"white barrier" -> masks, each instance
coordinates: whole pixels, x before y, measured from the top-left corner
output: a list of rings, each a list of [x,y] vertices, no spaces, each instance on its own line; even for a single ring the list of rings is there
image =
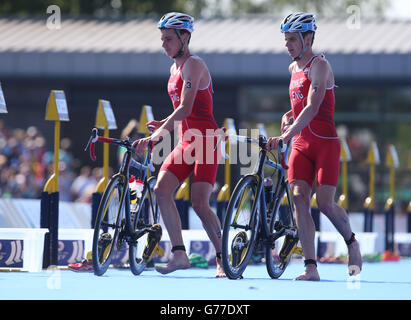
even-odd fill
[[[42,270],[43,259],[44,241],[44,235],[49,230],[45,229],[39,229],[17,228],[0,228],[0,240],[23,240],[23,248],[16,248],[16,250],[12,250],[10,259],[15,261],[15,259],[20,259],[21,255],[21,251],[19,252],[17,251],[22,250],[23,267],[22,267],[21,271],[38,272]]]
[[[0,250],[0,259],[3,254],[4,260],[10,262],[23,262],[22,271],[37,272],[42,270],[44,243],[44,236],[48,229],[39,229],[40,219],[40,200],[14,199],[0,199],[0,240],[21,240],[10,244],[11,251],[6,254],[4,250]],[[90,225],[91,209],[90,204],[72,203],[61,201],[59,207],[60,211],[59,218],[59,241],[69,240],[76,241],[84,241],[84,248],[78,244],[73,244],[69,260],[85,258],[86,253],[91,251],[92,245],[93,229],[89,229]],[[215,250],[202,226],[201,222],[192,210],[190,210],[190,230],[183,230],[183,240],[188,252],[199,252],[208,259],[215,254]],[[384,230],[378,221],[383,217],[376,219],[375,228],[377,232],[369,233],[359,232],[362,215],[358,214],[349,214],[353,229],[360,244],[362,254],[372,254],[383,251]],[[329,223],[327,219],[321,219],[321,232],[316,232],[316,241],[320,235],[320,241],[332,243],[334,256],[347,254],[346,244],[342,238]],[[397,246],[401,244],[403,251],[411,254],[411,233],[396,232],[394,240]],[[162,240],[165,244],[165,257],[170,257],[171,246],[167,232],[162,222],[163,234]]]
[[[394,235],[394,239],[395,249],[403,256],[411,257],[411,233],[395,233]]]
[[[21,271],[36,272],[40,272],[42,269],[44,242],[44,236],[48,229],[9,228],[11,229],[0,228],[0,240],[23,240],[23,248],[17,248],[15,253],[12,254],[15,262],[22,254],[23,264]],[[215,256],[215,250],[204,230],[183,230],[183,239],[188,253],[193,252],[200,252],[207,260]],[[76,256],[77,260],[84,257],[92,248],[93,229],[59,229],[59,240],[79,240],[84,241],[84,251],[78,252],[74,249],[71,256]],[[347,254],[347,248],[343,239],[339,233],[335,232],[317,232],[315,236],[315,243],[317,246],[317,239],[320,237],[321,242],[334,243],[333,255],[338,256]],[[376,247],[377,233],[356,233],[356,237],[360,244],[361,254],[373,254],[377,252]],[[170,257],[171,251],[171,245],[167,231],[163,228],[163,235],[161,241],[165,243],[165,256],[156,260],[164,263]],[[395,242],[402,243],[411,243],[411,234],[395,234]],[[78,254],[84,255],[80,258]]]
[[[347,253],[347,246],[342,236],[337,232],[316,232],[315,239],[316,252],[318,252],[317,248],[318,240],[317,242],[319,236],[321,242],[334,243],[334,249],[333,256],[346,255]],[[377,252],[376,248],[377,244],[377,240],[378,234],[374,232],[371,233],[358,232],[354,233],[356,238],[359,243],[361,252],[362,255],[369,254],[373,254]]]
[[[0,228],[40,228],[40,199],[0,199]],[[59,228],[90,228],[91,218],[91,205],[87,203],[72,203],[74,202],[59,201]]]
[[[71,259],[69,259],[70,263],[74,263],[76,261],[80,261],[86,257],[87,252],[91,251],[92,249],[93,236],[94,230],[92,229],[59,229],[59,236],[58,234],[59,241],[64,240],[73,240],[73,241],[77,240],[84,241],[84,251],[78,248],[74,247],[73,250]]]

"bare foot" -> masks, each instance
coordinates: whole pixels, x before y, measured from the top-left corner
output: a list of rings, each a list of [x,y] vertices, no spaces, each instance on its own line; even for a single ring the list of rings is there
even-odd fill
[[[226,277],[225,273],[223,269],[222,262],[222,260],[218,258],[216,258],[217,270],[216,274],[216,278],[224,278]]]
[[[355,241],[346,247],[348,247],[348,272],[351,277],[360,273],[362,269],[362,258],[358,241]]]
[[[172,258],[165,266],[156,266],[155,269],[158,272],[162,274],[166,274],[182,269],[188,269],[190,266],[190,262],[188,257],[185,251],[175,251]]]
[[[314,265],[307,265],[306,268],[305,272],[293,280],[300,281],[320,281],[320,278],[317,269],[318,268]]]

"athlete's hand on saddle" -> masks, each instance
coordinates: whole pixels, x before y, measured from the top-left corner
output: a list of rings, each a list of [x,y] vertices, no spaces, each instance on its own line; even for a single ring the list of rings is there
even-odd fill
[[[160,128],[163,123],[163,121],[158,121],[154,120],[147,123],[146,126],[150,133],[150,136],[148,137],[136,140],[133,142],[132,147],[136,148],[136,154],[138,155],[142,153],[146,150],[148,146],[150,141],[155,145],[158,142],[163,138],[161,136],[157,136],[154,132],[159,128]]]
[[[267,142],[266,149],[266,150],[270,151],[274,149],[278,149],[279,142],[282,138],[284,144],[288,144],[288,139],[286,139],[282,136],[278,136],[280,137],[270,137]],[[284,134],[290,127],[293,122],[293,117],[286,114],[282,117],[281,126],[281,133]]]
[[[146,128],[151,132],[152,132],[158,129],[164,122],[165,121],[161,121],[153,120],[148,122],[147,121]]]
[[[147,148],[150,141],[151,141],[151,137],[145,137],[147,138],[138,139],[133,142],[132,147],[136,149],[135,153],[138,155],[143,153]]]
[[[284,142],[284,138],[281,136],[277,136],[279,137],[272,137],[268,138],[268,140],[265,148],[266,148],[267,151],[272,151],[270,150],[278,149],[279,144],[279,140],[281,140],[281,138]]]

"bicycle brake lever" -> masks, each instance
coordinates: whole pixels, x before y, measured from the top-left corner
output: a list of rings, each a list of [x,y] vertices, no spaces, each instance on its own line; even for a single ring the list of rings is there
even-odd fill
[[[148,132],[149,130],[149,135],[152,135],[153,134],[155,130],[155,126],[151,125],[149,126],[147,126]]]
[[[287,149],[287,143],[286,145],[282,139],[280,139],[279,142],[279,148],[280,152],[284,154],[284,153]]]
[[[214,149],[214,152],[216,152],[220,144],[220,143],[224,143],[228,139],[228,135],[226,135],[226,133],[227,129],[224,127],[222,127],[219,135],[218,136],[217,142]]]
[[[97,128],[93,128],[92,130],[92,134],[89,139],[88,142],[84,151],[87,151],[88,147],[89,147],[90,143],[95,143],[97,141],[98,137],[98,130]]]
[[[281,138],[279,141],[278,147],[279,153],[278,153],[280,160],[280,162],[283,168],[287,170],[289,169],[289,167],[287,163],[287,161],[285,153],[287,150],[288,145],[284,143],[284,142]]]

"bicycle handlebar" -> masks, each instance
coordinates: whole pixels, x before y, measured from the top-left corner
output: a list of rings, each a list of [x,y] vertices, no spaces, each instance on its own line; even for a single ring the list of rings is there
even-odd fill
[[[261,134],[258,139],[237,135],[232,135],[226,134],[225,139],[230,138],[234,138],[238,141],[240,142],[244,142],[252,144],[257,144],[260,148],[265,149],[265,148],[267,144],[267,138]],[[290,148],[291,144],[291,139],[288,144],[284,144],[284,141],[281,139],[279,139],[278,158],[281,165],[284,169],[288,170],[289,166],[288,165],[288,152]],[[226,129],[222,128],[223,133],[219,137],[224,136],[225,132],[226,133]]]
[[[289,169],[288,162],[288,154],[290,147],[292,139],[290,140],[288,144],[284,144],[284,142],[281,138],[279,141],[279,160],[283,168],[287,170]]]
[[[132,144],[128,139],[124,140],[117,139],[113,138],[109,138],[101,136],[98,136],[98,129],[93,127],[92,132],[92,133],[85,149],[85,152],[90,145],[90,158],[94,161],[96,161],[95,150],[95,143],[97,142],[101,142],[125,147],[125,148],[133,153],[135,153],[136,149],[132,146]],[[151,154],[152,148],[153,146],[152,141],[149,141],[148,149]]]

